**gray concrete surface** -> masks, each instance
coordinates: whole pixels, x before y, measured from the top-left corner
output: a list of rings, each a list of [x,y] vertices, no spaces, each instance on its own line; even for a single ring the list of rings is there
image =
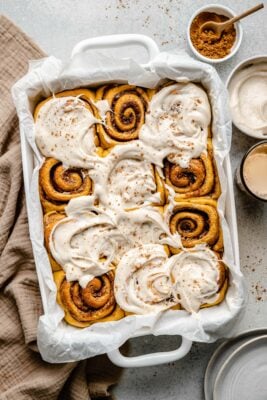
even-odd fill
[[[175,47],[188,49],[185,32],[190,17],[195,10],[210,2],[203,0],[54,0],[0,0],[0,12],[12,19],[48,53],[67,60],[73,46],[79,41],[88,37],[118,33],[142,33],[151,36],[163,50]],[[201,344],[194,344],[190,354],[181,361],[158,367],[138,369],[131,369],[123,371],[120,382],[113,391],[116,400],[134,400],[138,398],[144,400],[203,400],[203,377],[208,360],[218,344],[211,345]],[[249,199],[237,189],[235,190],[238,221],[239,239],[242,270],[246,278],[249,295],[248,302],[244,316],[236,325],[235,331],[239,332],[245,329],[267,326],[267,292],[267,205]],[[235,65],[246,57],[267,52],[267,4],[265,0],[265,9],[243,21],[244,37],[239,53],[231,60],[216,67],[223,81]],[[168,337],[153,339],[149,337],[132,340],[128,346],[131,354],[174,348],[177,343],[177,338]],[[244,153],[255,141],[234,129],[231,156],[232,165],[234,170]],[[235,1],[221,0],[221,3],[232,8],[237,12],[257,4],[251,0]]]

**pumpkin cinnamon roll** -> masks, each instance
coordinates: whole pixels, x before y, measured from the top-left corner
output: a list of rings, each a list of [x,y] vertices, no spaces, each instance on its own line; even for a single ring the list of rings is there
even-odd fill
[[[173,289],[168,267],[168,257],[163,246],[154,244],[146,244],[144,246],[128,251],[121,260],[116,270],[115,285],[115,295],[118,303],[122,309],[129,313],[140,314],[145,314],[159,312],[173,307],[177,305],[173,293]]]
[[[167,184],[176,192],[175,199],[178,200],[183,198],[200,197],[206,196],[217,199],[220,194],[220,186],[215,161],[212,154],[212,146],[211,141],[208,140],[207,153],[202,153],[199,158],[192,158],[189,162],[188,167],[181,167],[179,164],[179,154],[171,154],[165,159],[164,166],[164,174]]]
[[[216,201],[209,199],[191,199],[187,201],[181,201],[175,204],[170,219],[170,230],[172,234],[178,233],[181,237],[182,245],[186,248],[191,248],[199,244],[206,244],[211,247],[212,247],[218,243],[217,251],[222,250],[221,247],[219,250],[219,244],[222,245],[222,240],[219,217],[216,206]],[[172,254],[180,251],[171,247]]]
[[[96,117],[96,109],[93,103],[95,99],[92,91],[85,89],[77,89],[77,90],[61,92],[39,103],[36,108],[34,113],[35,125],[35,137],[36,143],[42,155],[46,157],[51,157],[61,161],[64,165],[79,168],[89,168],[94,164],[97,154],[98,139],[95,126],[98,121]]]
[[[152,98],[149,105],[149,111],[146,116],[145,126],[141,131],[139,137],[143,142],[150,146],[161,151],[163,148],[166,155],[172,153],[179,154],[179,162],[182,167],[187,167],[190,159],[199,157],[202,152],[206,150],[211,121],[211,110],[207,93],[198,85],[191,83],[173,83],[160,89]]]
[[[68,201],[74,198],[91,194],[92,187],[92,183],[87,170],[76,168],[64,168],[61,162],[53,158],[47,158],[40,169],[39,174],[39,182],[41,202],[45,213],[52,211],[64,211],[66,204],[67,206]]]
[[[54,278],[57,288],[57,300],[65,312],[65,321],[71,325],[78,327],[87,327],[94,323],[99,322],[112,321],[121,319],[124,315],[123,311],[117,306],[114,294],[114,274],[112,271],[100,276],[93,278],[85,287],[81,287],[77,281],[67,281],[64,271],[59,271],[54,273]]]
[[[148,163],[148,162],[135,159],[129,159],[127,160],[123,160],[119,162],[110,174],[106,188],[107,194],[106,200],[112,201],[113,207],[122,207],[125,209],[129,209],[141,206],[146,203],[158,205],[163,205],[165,200],[165,192],[163,184],[155,165]]]
[[[45,247],[47,251],[52,270],[53,271],[57,271],[62,269],[60,265],[53,257],[51,253],[49,244],[50,238],[51,233],[53,228],[58,222],[66,217],[65,213],[61,213],[54,211],[48,213],[44,215],[44,239]]]
[[[90,172],[90,176],[95,183],[94,194],[99,198],[100,202],[106,206],[114,208],[130,209],[150,204],[157,205],[163,205],[165,202],[165,190],[162,178],[160,176],[160,172],[155,164],[150,160],[144,158],[145,153],[142,144],[136,142],[126,144],[123,146],[116,146],[105,156],[105,162],[98,163]]]
[[[196,312],[201,308],[211,307],[221,303],[224,299],[228,286],[228,279],[227,268],[224,263],[220,260],[214,252],[207,248],[202,249],[192,249],[185,251],[179,253],[169,259],[169,267],[171,280],[173,284],[175,296],[177,300],[186,311],[191,312]]]
[[[102,148],[108,148],[114,146],[115,144],[130,141],[138,138],[140,130],[145,121],[145,114],[148,108],[149,96],[149,92],[142,88],[130,85],[106,85],[99,88],[96,93],[96,101],[106,100],[109,106],[109,110],[106,112],[104,124],[97,124],[97,130]]]

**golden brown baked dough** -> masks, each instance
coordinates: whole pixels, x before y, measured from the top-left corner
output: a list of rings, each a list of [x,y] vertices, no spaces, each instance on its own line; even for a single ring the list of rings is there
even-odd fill
[[[203,198],[196,198],[185,201],[180,201],[175,204],[170,219],[170,231],[174,233],[178,232],[181,236],[182,243],[184,247],[191,248],[199,244],[208,244],[212,249],[215,244],[217,251],[222,251],[220,245],[222,240],[219,217],[216,206],[218,205],[215,200]],[[181,251],[171,247],[172,254]]]
[[[203,304],[200,308],[205,308],[212,307],[219,304],[224,300],[228,287],[229,283],[228,276],[228,270],[225,264],[220,260],[219,261],[219,281],[218,279],[219,288],[218,293],[219,295],[216,301],[212,303],[207,303]],[[219,258],[218,254],[217,257]]]
[[[61,267],[52,256],[49,246],[49,243],[50,235],[55,224],[61,220],[66,217],[66,214],[61,212],[52,211],[44,215],[44,239],[45,247],[47,251],[51,266],[53,272],[54,271],[58,271],[63,269]]]
[[[57,298],[58,303],[61,305],[65,312],[65,320],[71,325],[78,327],[83,327],[90,326],[92,323],[118,320],[124,317],[124,313],[116,303],[114,293],[114,272],[112,271],[99,277],[97,277],[90,281],[85,288],[80,287],[79,282],[68,282],[65,278],[65,274],[62,270],[54,273],[54,279],[58,289]]]
[[[164,167],[164,175],[167,183],[176,193],[175,199],[177,200],[185,198],[200,197],[207,196],[216,199],[220,196],[220,185],[214,159],[212,153],[212,144],[210,139],[208,139],[207,154],[202,153],[200,157],[191,160],[187,168],[183,168],[176,164],[171,163],[168,159],[165,160]]]
[[[39,172],[39,182],[41,202],[45,213],[52,211],[63,211],[69,200],[78,197],[91,194],[92,184],[90,177],[88,175],[88,171],[82,169],[70,168],[65,169],[60,161],[53,158],[46,158]]]
[[[120,143],[132,140],[137,139],[141,128],[145,121],[145,113],[148,107],[149,97],[148,91],[139,87],[128,85],[104,85],[97,90],[96,95],[96,101],[103,100],[107,100],[111,110],[106,113],[105,125],[97,124],[97,131],[99,136],[101,147],[108,148]]]

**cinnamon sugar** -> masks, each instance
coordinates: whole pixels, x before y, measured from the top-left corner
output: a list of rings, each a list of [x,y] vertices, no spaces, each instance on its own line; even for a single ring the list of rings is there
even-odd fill
[[[219,15],[215,13],[207,12],[202,12],[194,18],[190,28],[190,36],[193,46],[204,56],[209,58],[216,59],[223,58],[230,53],[232,47],[233,47],[236,37],[236,31],[234,25],[233,25],[221,34],[220,38],[217,37],[212,30],[204,30],[202,33],[200,30],[201,25],[208,21],[223,22],[227,21],[229,18],[223,15]]]

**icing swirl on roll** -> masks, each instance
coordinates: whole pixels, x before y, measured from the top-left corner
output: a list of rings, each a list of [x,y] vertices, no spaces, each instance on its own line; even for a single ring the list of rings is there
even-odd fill
[[[204,90],[195,84],[191,83],[177,83],[163,88],[152,97],[149,111],[146,116],[146,122],[141,131],[139,136],[141,140],[148,144],[153,143],[153,147],[157,148],[167,155],[175,151],[176,155],[175,162],[183,167],[187,167],[190,159],[198,157],[206,149],[208,133],[208,128],[211,122],[211,113],[209,101],[207,95]],[[170,161],[174,162],[173,155]]]
[[[138,314],[144,314],[163,311],[175,305],[175,301],[172,295],[172,286],[166,266],[167,256],[162,246],[158,245],[145,245],[145,246],[133,249],[126,253],[121,260],[116,270],[115,283],[114,287],[116,300],[120,307],[126,311]]]
[[[94,124],[100,121],[94,117],[91,106],[86,102],[77,97],[69,96],[67,97],[55,97],[50,99],[42,104],[37,113],[35,124],[35,137],[37,145],[41,153],[47,157],[52,157],[61,161],[64,165],[73,167],[88,168],[93,164],[94,159],[93,155],[95,151],[95,129]]]
[[[49,246],[53,257],[62,267],[66,273],[67,281],[73,281],[78,280],[82,287],[86,286],[90,280],[97,276],[104,274],[112,268],[111,264],[122,245],[125,241],[124,237],[120,234],[111,218],[106,214],[99,211],[96,213],[90,210],[70,214],[56,224],[51,232]]]
[[[219,296],[220,282],[220,262],[214,253],[210,249],[202,249],[191,251],[183,251],[169,259],[169,266],[170,274],[174,287],[174,292],[183,308],[189,312],[197,312],[202,305],[215,303]]]
[[[180,240],[179,235],[171,235],[168,227],[159,213],[151,208],[138,209],[127,212],[124,211],[114,212],[112,210],[93,206],[94,197],[90,196],[72,199],[66,209],[67,217],[61,220],[54,226],[50,236],[49,245],[52,256],[61,267],[65,270],[66,274],[67,280],[72,281],[77,280],[83,288],[90,280],[108,271],[113,268],[113,264],[117,264],[125,252],[132,248],[148,243],[156,243],[170,245],[176,247],[180,246]]]
[[[116,146],[100,163],[96,163],[94,168],[90,172],[90,176],[93,180],[95,184],[94,192],[103,205],[113,208],[131,208],[150,203],[159,204],[162,193],[157,193],[158,188],[157,185],[160,179],[157,175],[155,167],[152,163],[152,159],[147,148],[141,143],[138,141],[122,146]],[[163,185],[158,189],[164,193]]]
[[[187,311],[192,313],[197,311],[202,307],[206,307],[220,303],[224,298],[227,283],[224,265],[211,250],[202,247],[194,250],[186,251],[182,251],[178,254],[168,258],[162,246],[153,244],[129,250],[122,258],[116,270],[115,285],[115,296],[117,302],[123,310],[137,314],[144,314],[162,311],[179,304]]]
[[[140,205],[142,205],[146,199],[150,197],[156,190],[156,186],[154,177],[153,168],[149,162],[132,159],[128,159],[126,160],[121,160],[116,166],[110,174],[107,188],[108,192],[114,199],[113,206],[115,203],[119,207],[123,206],[128,208]]]
[[[171,234],[168,226],[164,220],[161,214],[151,207],[144,207],[146,208],[137,209],[127,212],[118,212],[116,217],[118,229],[123,236],[128,239],[129,245],[129,249],[135,247],[146,244],[159,244],[173,246],[176,248],[181,247],[181,241],[180,237],[177,233]]]

